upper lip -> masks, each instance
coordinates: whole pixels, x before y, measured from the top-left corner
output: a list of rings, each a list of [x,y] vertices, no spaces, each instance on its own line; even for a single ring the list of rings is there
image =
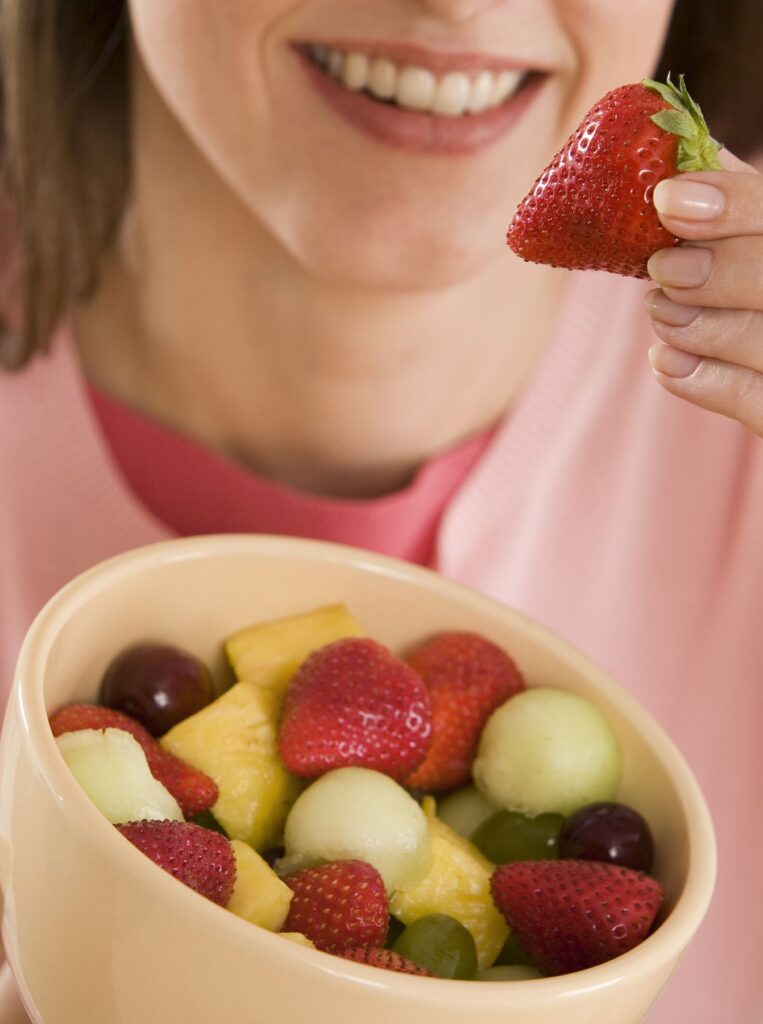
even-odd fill
[[[358,52],[370,57],[384,57],[397,64],[406,64],[424,68],[438,74],[454,71],[488,70],[493,71],[518,70],[523,72],[541,70],[535,65],[515,58],[474,51],[447,51],[409,42],[354,39],[309,39],[295,44],[300,48],[320,46],[345,52]]]

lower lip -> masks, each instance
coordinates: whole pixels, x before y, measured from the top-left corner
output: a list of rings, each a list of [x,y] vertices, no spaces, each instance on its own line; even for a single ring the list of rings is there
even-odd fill
[[[486,148],[499,140],[517,123],[546,80],[545,75],[534,76],[522,86],[515,96],[501,106],[483,113],[451,118],[422,113],[375,101],[364,93],[349,91],[320,69],[302,51],[296,50],[297,56],[317,91],[337,113],[354,126],[378,141],[412,153],[435,155],[469,155]]]

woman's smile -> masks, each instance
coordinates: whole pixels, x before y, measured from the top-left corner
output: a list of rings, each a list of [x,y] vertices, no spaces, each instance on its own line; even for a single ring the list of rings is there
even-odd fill
[[[546,76],[517,62],[476,54],[446,54],[419,47],[353,43],[342,45],[307,43],[294,48],[316,89],[337,113],[361,130],[383,142],[411,151],[435,154],[467,154],[490,144],[508,131],[532,100]]]

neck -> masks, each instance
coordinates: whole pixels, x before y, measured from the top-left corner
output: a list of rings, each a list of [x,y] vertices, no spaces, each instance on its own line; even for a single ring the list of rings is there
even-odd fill
[[[374,496],[400,487],[425,458],[492,424],[507,410],[547,335],[557,311],[562,283],[559,273],[526,265],[503,253],[484,270],[457,285],[424,292],[394,292],[320,280],[292,258],[241,203],[180,128],[142,74],[136,74],[133,194],[120,237],[105,261],[97,296],[74,311],[73,324],[85,371],[95,385],[261,473],[304,490],[334,496]]]

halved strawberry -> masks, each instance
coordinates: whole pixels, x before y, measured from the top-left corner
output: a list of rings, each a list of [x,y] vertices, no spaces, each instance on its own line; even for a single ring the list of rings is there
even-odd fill
[[[236,874],[235,857],[230,843],[225,837],[195,824],[176,821],[151,821],[147,820],[115,825],[117,829],[139,849],[163,869],[200,894],[222,906],[226,906],[233,890]]]
[[[604,270],[638,278],[647,278],[646,262],[655,251],[677,244],[679,240],[662,226],[652,202],[653,189],[662,180],[684,171],[722,169],[717,153],[720,145],[710,137],[702,112],[688,92],[682,75],[678,86],[647,80],[610,91],[594,106],[521,203],[508,230],[507,241],[512,250],[525,260],[563,268]]]
[[[308,937],[318,949],[330,952],[336,952],[355,947],[382,947],[386,940],[389,922],[388,899],[380,873],[368,863],[357,860],[331,862],[299,871],[285,877],[284,882],[295,892],[282,930],[286,932],[299,932]]]
[[[191,817],[211,808],[218,798],[218,787],[211,778],[163,749],[142,725],[124,713],[100,706],[82,703],[70,705],[59,709],[50,716],[49,723],[54,736],[86,729],[102,730],[109,728],[121,729],[131,734],[143,749],[152,774],[175,797],[185,817]]]
[[[569,860],[545,860],[508,863],[497,868],[490,879],[494,902],[505,918],[516,940],[537,968],[547,975],[556,975],[580,970],[603,963],[635,947],[648,935],[663,898],[662,886],[648,875],[631,869],[593,861]]]
[[[371,768],[401,781],[422,761],[431,741],[431,709],[426,689],[419,675],[378,642],[365,638],[339,639],[313,652],[296,672],[286,692],[279,738],[279,753],[287,769],[294,774],[305,777],[315,777],[333,769],[349,766]]]
[[[432,792],[443,792],[468,783],[480,734],[487,719],[498,706],[526,686],[516,665],[504,650],[481,636],[465,632],[450,632],[437,635],[409,655],[407,662],[423,679],[431,700],[433,717],[432,742],[425,759],[405,781],[407,786]]]
[[[376,967],[397,972],[430,977],[434,977],[432,972],[396,952],[383,948],[355,947],[341,951],[338,955],[346,959]]]

